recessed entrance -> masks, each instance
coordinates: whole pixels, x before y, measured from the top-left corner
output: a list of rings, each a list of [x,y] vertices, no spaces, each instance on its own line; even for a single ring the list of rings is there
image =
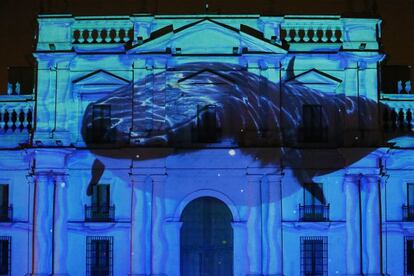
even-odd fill
[[[194,200],[187,205],[182,213],[181,220],[183,224],[181,228],[180,243],[181,276],[229,276],[233,275],[233,230],[231,224],[233,219],[231,212],[224,202],[212,197],[203,197]]]

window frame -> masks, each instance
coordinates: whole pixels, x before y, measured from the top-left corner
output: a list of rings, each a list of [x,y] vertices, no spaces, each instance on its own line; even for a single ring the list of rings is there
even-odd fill
[[[99,276],[103,276],[105,274],[108,276],[113,276],[113,240],[114,240],[113,236],[87,236],[86,239],[86,275],[89,276],[93,276],[95,275],[93,269],[93,261],[96,261],[96,258],[97,252],[93,252],[92,244],[96,241],[107,241],[108,243],[108,250],[107,254],[108,262],[107,271],[105,271],[101,274],[100,272]]]
[[[12,207],[10,203],[10,185],[5,183],[1,183],[3,184],[0,184],[0,201],[1,199],[0,206],[0,222],[10,222],[12,219]]]
[[[313,185],[319,186],[319,188],[323,191],[324,191],[324,187],[323,183],[319,183],[309,182],[304,184],[305,187],[303,189],[304,192],[303,197],[303,205],[306,206],[325,206],[322,202],[321,203],[313,193],[312,195],[312,192],[315,186]],[[305,195],[309,194],[311,199],[311,204],[307,204],[306,200],[307,196]],[[307,189],[305,188],[306,186],[308,187],[312,187],[311,189]],[[319,202],[316,202],[317,201]]]
[[[6,274],[0,274],[2,276],[8,276],[12,275],[11,272],[11,257],[12,259],[11,250],[11,236],[0,236],[0,243],[1,245],[3,241],[7,241],[8,243],[8,255],[7,260],[8,264],[7,265],[8,273]],[[0,261],[1,263],[2,255],[2,246],[0,246]],[[1,273],[1,269],[0,271]]]
[[[90,197],[90,205],[85,204],[85,221],[90,222],[113,222],[115,219],[115,206],[111,202],[111,184],[97,184],[92,186],[92,194]],[[107,191],[102,192],[104,188]]]
[[[111,199],[110,184],[99,184],[93,186],[92,189],[91,206],[107,207],[111,206],[110,199]],[[105,192],[106,197],[104,200],[100,190],[104,190],[103,189],[107,190]],[[93,202],[96,201],[96,203]]]
[[[407,206],[414,206],[414,183],[410,182],[408,182],[407,185]],[[410,198],[410,192],[411,188],[413,193],[413,198]]]
[[[328,276],[328,236],[300,236],[300,259],[301,275],[305,276]],[[322,272],[315,271],[315,267],[317,264],[314,247],[312,243],[312,249],[311,254],[312,270],[310,274],[306,270],[306,260],[305,262],[306,254],[304,253],[308,252],[305,247],[306,241],[313,241],[311,242],[320,241],[322,244],[322,265],[321,263],[322,268]]]
[[[9,207],[10,205],[10,188],[9,184],[0,184],[0,195],[2,202],[5,201],[6,201],[7,204],[0,204],[0,207]],[[7,192],[6,191],[7,196],[5,197],[3,197],[4,193],[4,188],[2,187],[7,187],[7,189],[5,189]]]
[[[111,143],[114,141],[114,137],[111,137],[111,127],[112,113],[112,109],[111,105],[107,104],[92,104],[92,114],[91,133],[90,140],[94,143],[103,144],[107,143]],[[100,111],[98,116],[95,119],[95,114],[99,112],[96,111]],[[107,112],[109,115],[108,117],[104,116]]]
[[[408,273],[408,259],[407,261],[408,255],[408,250],[407,245],[408,241],[412,241],[414,246],[414,236],[405,236],[404,239],[404,275],[409,276],[414,276],[414,270],[413,268],[413,273]],[[413,249],[413,255],[414,253],[414,248]]]
[[[196,124],[196,142],[201,143],[217,143],[220,138],[220,133],[219,122],[217,119],[217,106],[214,104],[208,104],[203,106],[197,105]],[[214,125],[210,126],[210,123],[204,121],[209,118],[213,120]]]
[[[326,142],[325,136],[324,134],[325,128],[323,124],[324,113],[324,109],[322,105],[318,104],[302,104],[302,138],[303,142],[308,143],[321,143]],[[314,124],[314,117],[319,117],[319,121],[317,125]],[[319,116],[315,116],[315,112],[316,108],[318,110]],[[309,114],[308,113],[312,115],[309,119],[305,114]],[[308,122],[310,122],[308,126]]]

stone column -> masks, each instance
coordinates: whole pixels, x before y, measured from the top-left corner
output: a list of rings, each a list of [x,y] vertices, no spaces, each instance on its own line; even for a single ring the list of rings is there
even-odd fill
[[[364,239],[365,237],[364,247],[364,251],[366,259],[366,268],[364,268],[364,272],[368,274],[382,275],[381,260],[381,228],[380,207],[379,184],[379,177],[375,175],[366,175],[362,177],[362,182],[364,186],[364,191],[366,191],[366,200],[363,211],[365,220]]]
[[[53,217],[53,211],[52,207],[53,197],[53,180],[49,173],[37,173],[35,176],[33,219],[33,230],[32,255],[32,276],[37,276],[50,275],[52,272],[52,237],[53,227],[52,223]]]
[[[345,250],[346,258],[346,271],[347,275],[361,275],[361,239],[360,232],[361,228],[360,221],[360,202],[359,179],[359,175],[346,175],[344,178],[344,187],[346,206],[346,252]]]
[[[261,242],[262,236],[261,222],[262,224],[261,211],[261,197],[260,190],[262,175],[247,175],[248,186],[247,187],[248,206],[247,231],[247,238],[248,236],[247,245],[247,251],[249,266],[249,275],[262,275],[262,246]]]
[[[151,232],[152,246],[151,275],[154,276],[162,275],[166,275],[166,259],[167,253],[165,233],[164,225],[165,215],[165,203],[166,199],[164,197],[166,175],[154,175],[151,176],[153,183],[152,213],[152,234]]]
[[[145,185],[147,177],[146,175],[131,175],[132,181],[131,224],[131,248],[130,255],[131,261],[130,276],[141,276],[146,275],[149,268],[147,265],[147,256],[146,252],[147,244],[147,238],[146,227],[147,223],[150,219],[147,209],[149,208],[147,205],[145,193],[146,192]]]
[[[67,201],[67,182],[64,175],[56,175],[54,178],[54,214],[53,237],[53,275],[57,276],[61,276],[68,275],[67,270],[67,263],[66,265],[67,257],[68,244],[67,227],[66,223],[67,221],[67,215],[68,210]]]
[[[267,187],[268,195],[267,197],[268,201],[266,202],[268,206],[268,216],[265,221],[267,223],[263,225],[267,228],[266,234],[267,232],[268,250],[268,266],[264,270],[264,275],[270,275],[274,276],[279,275],[283,275],[283,266],[282,243],[282,213],[281,190],[281,185],[282,175],[267,175]]]

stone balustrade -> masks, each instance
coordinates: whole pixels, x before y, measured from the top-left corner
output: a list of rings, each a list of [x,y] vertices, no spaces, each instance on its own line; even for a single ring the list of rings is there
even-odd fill
[[[18,97],[20,101],[3,101],[0,98],[0,134],[7,134],[26,131],[30,132],[33,127],[34,117],[33,111],[34,109],[34,105],[32,101],[26,101],[20,97]],[[5,96],[9,99],[10,97]]]
[[[314,17],[310,18],[297,16],[299,17],[287,17],[281,25],[281,40],[290,43],[342,43],[343,39],[343,24],[339,17],[332,17],[328,16],[324,17]]]
[[[92,44],[115,43],[127,43],[133,39],[133,25],[129,18],[130,17],[77,17],[74,24],[72,26],[72,43],[77,44]]]
[[[190,22],[188,18],[178,16],[172,20],[168,17],[136,14],[129,16],[86,16],[74,17],[70,14],[38,15],[39,25],[43,30],[38,39],[37,51],[57,51],[71,50],[73,46],[82,47],[89,45],[111,45],[123,43],[142,43],[142,39],[147,39],[150,35],[166,26],[172,25],[174,30],[181,28],[184,22]],[[246,25],[260,32],[268,39],[278,42],[284,42],[290,44],[296,44],[303,43],[310,46],[319,44],[330,45],[329,47],[340,46],[348,50],[373,50],[378,49],[379,34],[375,30],[380,29],[381,20],[375,19],[343,18],[339,16],[322,15],[324,16],[294,16],[274,17],[260,16],[250,17]],[[193,15],[192,21],[202,20],[208,17],[217,22],[228,22],[232,15]],[[302,47],[298,50],[313,50],[310,48]],[[241,28],[239,25],[234,28]]]
[[[382,114],[383,126],[385,131],[397,131],[395,130],[402,131],[400,130],[407,131],[413,131],[413,119],[414,105],[410,103],[409,106],[403,102],[394,102],[389,108],[385,108],[382,110]]]

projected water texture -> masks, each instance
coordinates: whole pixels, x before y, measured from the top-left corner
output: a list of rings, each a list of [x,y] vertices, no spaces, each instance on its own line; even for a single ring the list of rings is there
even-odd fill
[[[385,56],[380,51],[381,21],[377,19],[345,18],[338,16],[180,15],[141,15],[106,17],[76,17],[66,14],[38,16],[39,30],[34,55],[38,62],[35,94],[18,78],[8,85],[10,95],[0,96],[0,207],[0,275],[116,275],[221,276],[236,275],[413,275],[414,209],[412,114],[414,103],[410,81],[405,77],[390,81],[386,90],[379,86],[380,65]]]

